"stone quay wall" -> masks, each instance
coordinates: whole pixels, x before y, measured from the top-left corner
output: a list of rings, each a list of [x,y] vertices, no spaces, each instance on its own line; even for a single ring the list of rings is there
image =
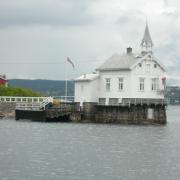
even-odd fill
[[[86,102],[83,107],[82,111],[78,113],[73,113],[71,117],[73,122],[80,122],[99,123],[103,123],[124,124],[138,124],[136,125],[145,124],[166,124],[166,106],[164,105],[157,105],[153,104],[149,105],[143,104],[145,105],[140,105],[120,106],[100,106],[95,103],[88,103]]]
[[[8,102],[0,102],[0,114],[2,117],[9,118],[14,118],[15,116],[15,111],[16,103]]]

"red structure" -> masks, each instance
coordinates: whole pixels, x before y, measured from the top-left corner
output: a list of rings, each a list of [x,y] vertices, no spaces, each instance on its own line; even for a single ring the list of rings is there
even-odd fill
[[[4,75],[0,75],[0,86],[7,86],[8,83],[7,82],[6,76]]]

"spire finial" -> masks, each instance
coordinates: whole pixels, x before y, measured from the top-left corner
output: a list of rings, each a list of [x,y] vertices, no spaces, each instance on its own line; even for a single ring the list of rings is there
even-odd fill
[[[152,52],[153,43],[150,35],[148,24],[147,17],[146,18],[146,25],[144,35],[141,43],[142,51],[143,52]]]

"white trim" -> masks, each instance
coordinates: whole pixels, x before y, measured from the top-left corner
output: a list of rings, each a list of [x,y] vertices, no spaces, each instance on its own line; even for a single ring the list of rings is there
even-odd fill
[[[165,73],[165,69],[163,65],[158,62],[160,61],[156,60],[158,59],[154,57],[153,54],[149,53],[147,54],[141,58],[129,68],[132,70],[138,65],[138,64],[143,62],[145,60],[149,60],[147,59],[149,54],[150,55],[153,56],[151,57],[151,61],[155,62],[158,66],[159,64],[159,66]]]

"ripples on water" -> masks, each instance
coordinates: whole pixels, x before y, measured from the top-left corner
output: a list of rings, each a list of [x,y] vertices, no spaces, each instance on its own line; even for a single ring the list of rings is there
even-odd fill
[[[0,120],[0,180],[7,180],[65,180],[136,180],[178,180],[180,177],[180,118],[180,107],[176,106],[170,106],[167,111],[168,117],[168,124],[165,126],[135,126],[88,124],[56,123],[48,123],[26,122],[10,120]]]

